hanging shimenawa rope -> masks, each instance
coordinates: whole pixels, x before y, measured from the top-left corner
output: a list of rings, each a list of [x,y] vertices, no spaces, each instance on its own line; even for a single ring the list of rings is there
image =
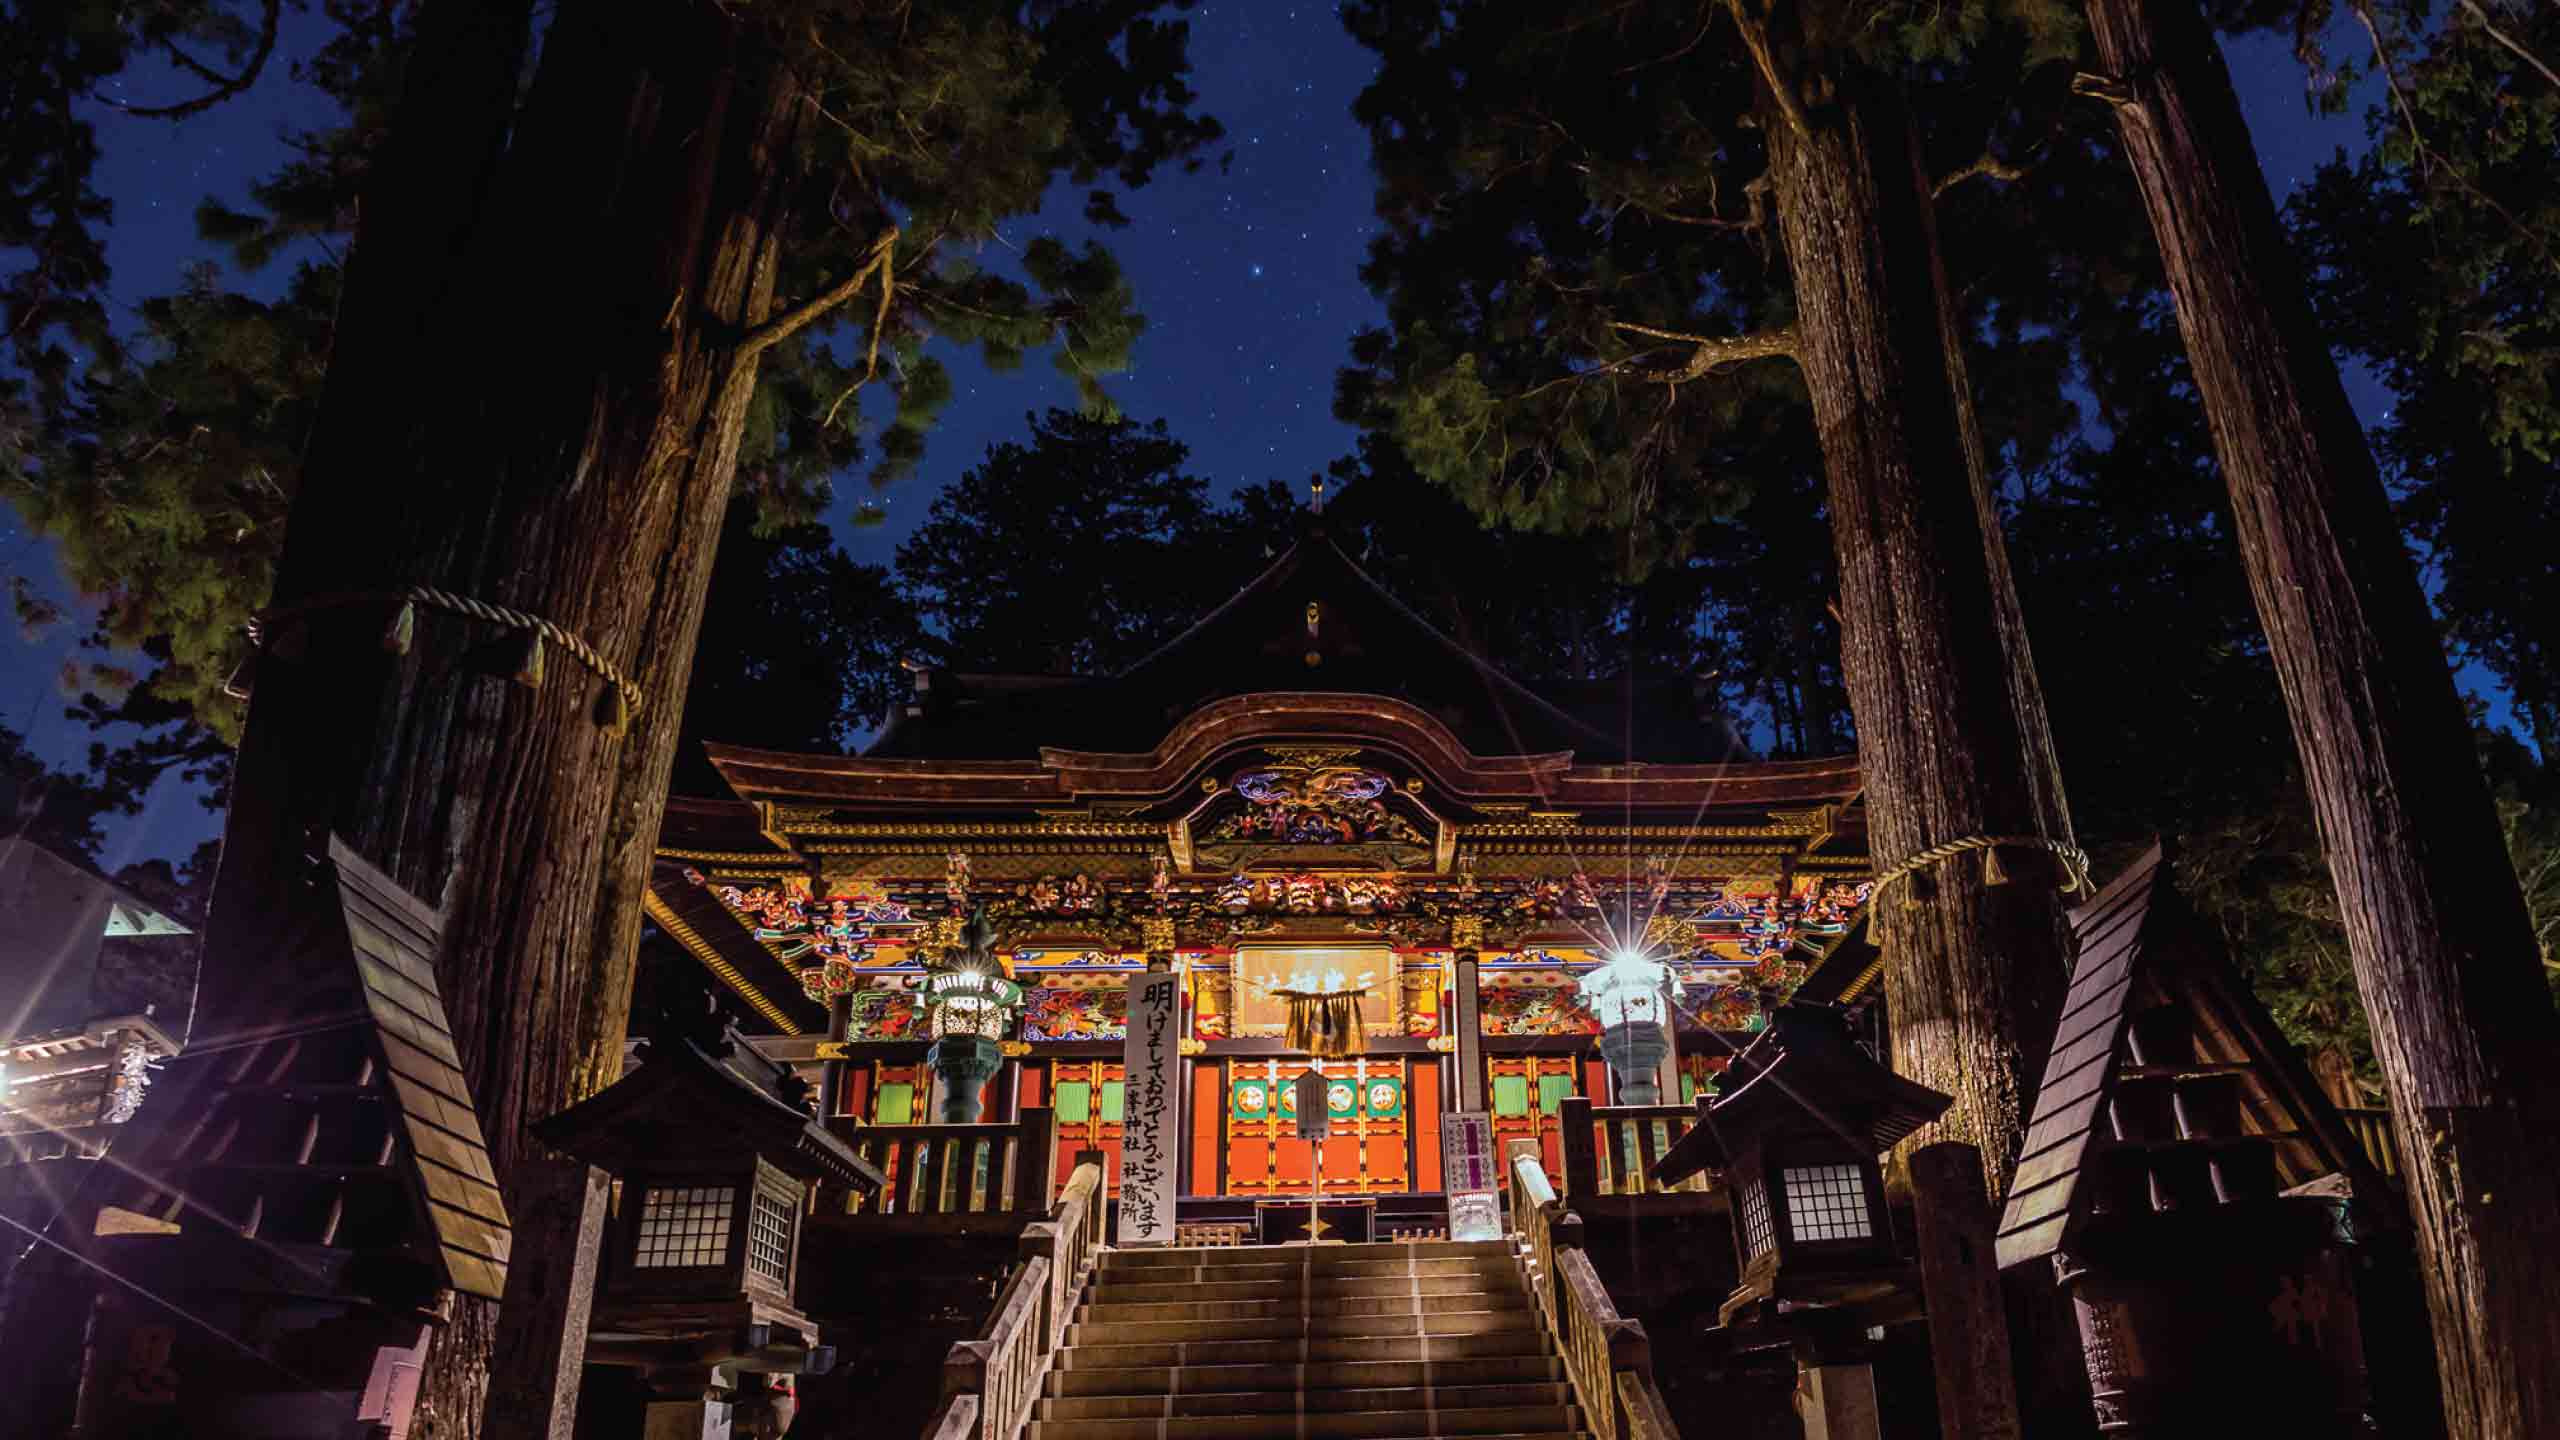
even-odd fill
[[[1975,834],[1929,846],[1904,859],[1876,879],[1870,892],[1870,903],[1880,899],[1888,886],[1905,877],[1937,865],[1957,855],[1972,850],[1994,851],[1998,848],[2037,849],[2057,856],[2064,869],[2063,893],[2088,891],[2090,857],[2078,847],[2040,835],[1985,835]],[[1986,859],[1986,885],[2007,883],[1995,853]]]
[[[362,592],[324,596],[308,604],[260,613],[248,627],[252,643],[264,648],[279,622],[320,610],[370,602],[395,606],[381,636],[383,648],[390,653],[407,655],[413,641],[417,608],[421,605],[516,630],[526,636],[526,650],[516,658],[509,678],[533,688],[542,684],[544,643],[556,645],[606,684],[592,712],[595,723],[615,739],[623,736],[642,705],[637,689],[613,664],[578,635],[543,617],[425,585],[414,585],[400,591]]]

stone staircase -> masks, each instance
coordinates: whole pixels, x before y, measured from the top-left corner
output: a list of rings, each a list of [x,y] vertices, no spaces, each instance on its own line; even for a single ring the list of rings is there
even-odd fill
[[[1587,1440],[1568,1380],[1524,1285],[1511,1242],[1445,1242],[1113,1251],[1106,1254],[1034,1407],[1023,1440],[1496,1440]]]

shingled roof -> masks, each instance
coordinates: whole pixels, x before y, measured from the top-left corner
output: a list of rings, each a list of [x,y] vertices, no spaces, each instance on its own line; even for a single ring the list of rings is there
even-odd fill
[[[101,1205],[120,1213],[124,1234],[230,1234],[254,1240],[270,1285],[413,1304],[440,1287],[494,1299],[503,1291],[510,1244],[509,1224],[435,979],[439,916],[333,838],[285,933],[276,936],[275,996],[227,1034],[224,1047],[178,1061]]]
[[[2166,849],[2156,845],[2072,915],[2078,958],[1997,1236],[1998,1263],[2004,1268],[2050,1256],[2095,1217],[2254,1199],[2341,1172],[2360,1193],[2379,1193],[2382,1179],[2274,1022],[2231,967],[2213,930],[2198,920],[2176,892]]]

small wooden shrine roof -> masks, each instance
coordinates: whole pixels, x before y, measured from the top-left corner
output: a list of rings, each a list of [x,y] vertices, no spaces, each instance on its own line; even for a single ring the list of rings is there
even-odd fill
[[[2343,1171],[2358,1190],[2381,1184],[2356,1141],[2274,1022],[2227,961],[2218,937],[2176,894],[2167,846],[2156,844],[2069,917],[2077,941],[2074,971],[1997,1234],[1998,1263],[2004,1268],[2053,1255],[2092,1215],[2094,1196],[2088,1173],[2097,1156],[2119,1149],[2166,1150],[2181,1142],[2119,1134],[2109,1101],[2131,1080],[2180,1082],[2219,1074],[2241,1082],[2243,1135],[2208,1137],[2209,1141],[2265,1139],[2275,1150],[2280,1183],[2296,1185]],[[2128,1038],[2138,1016],[2160,1010],[2182,1010],[2191,1022],[2195,1054],[2172,1063],[2141,1064]]]
[[[1808,1117],[1879,1154],[1935,1119],[1950,1106],[1952,1098],[1894,1073],[1858,1047],[1841,1012],[1827,1005],[1787,1004],[1773,1011],[1769,1027],[1734,1057],[1704,1118],[1656,1161],[1651,1175],[1662,1184],[1675,1184],[1706,1169],[1725,1167],[1749,1136]]]
[[[188,936],[188,928],[85,866],[20,835],[0,838],[0,1046],[55,1032],[76,1031],[103,1015],[128,1011],[162,1038],[162,1052],[177,1050],[186,1027],[184,1014],[152,1014],[145,1021],[141,1003],[125,1005],[98,993],[97,974],[104,944],[110,939]]]
[[[130,1158],[99,1201],[128,1218],[123,1233],[252,1236],[269,1284],[327,1294],[342,1284],[388,1303],[417,1303],[438,1287],[494,1299],[502,1295],[511,1242],[510,1225],[435,977],[440,917],[334,837],[277,935],[274,974],[234,986],[235,998],[225,1019],[230,1042],[218,1052],[181,1057],[123,1154]]]
[[[885,1184],[883,1172],[842,1143],[783,1089],[796,1078],[789,1067],[766,1060],[730,1029],[708,1049],[683,1036],[654,1038],[639,1049],[638,1064],[612,1086],[533,1126],[543,1141],[620,1177],[675,1165],[682,1170],[742,1167],[758,1156],[804,1179],[821,1178],[869,1192]]]

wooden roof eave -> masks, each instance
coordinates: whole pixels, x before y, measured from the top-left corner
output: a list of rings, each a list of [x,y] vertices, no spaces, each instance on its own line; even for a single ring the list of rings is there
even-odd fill
[[[1747,807],[1844,805],[1861,787],[1854,756],[1804,761],[1574,765],[1572,751],[1496,756],[1476,755],[1433,715],[1393,697],[1333,692],[1264,692],[1217,700],[1186,715],[1151,751],[1124,753],[1044,749],[1036,760],[946,760],[893,757],[799,755],[706,743],[713,765],[743,800],[890,806],[993,806],[1072,802],[1090,798],[1165,799],[1185,790],[1219,754],[1257,741],[1348,742],[1380,746],[1402,755],[1448,795],[1469,802]]]

